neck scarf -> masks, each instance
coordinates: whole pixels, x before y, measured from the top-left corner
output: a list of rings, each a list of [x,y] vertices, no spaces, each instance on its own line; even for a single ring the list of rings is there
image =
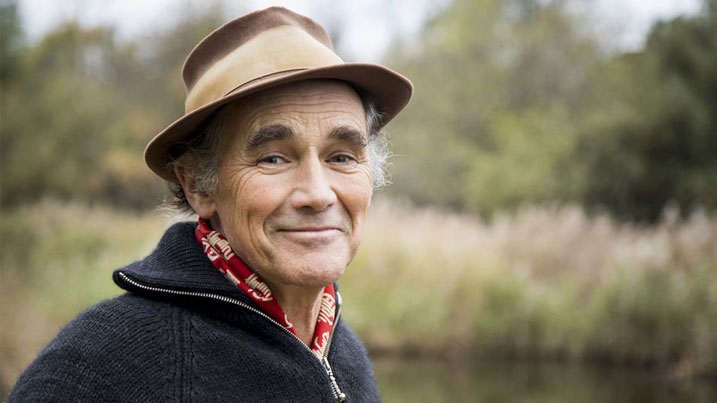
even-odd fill
[[[279,304],[274,298],[272,293],[268,286],[235,254],[226,238],[218,232],[211,229],[209,223],[205,220],[200,219],[195,231],[195,237],[202,247],[208,258],[221,273],[241,290],[254,302],[258,305],[263,312],[295,335],[295,329]],[[327,347],[328,341],[333,330],[336,311],[336,294],[333,284],[324,287],[318,318],[310,347],[312,352],[320,358],[322,358]]]

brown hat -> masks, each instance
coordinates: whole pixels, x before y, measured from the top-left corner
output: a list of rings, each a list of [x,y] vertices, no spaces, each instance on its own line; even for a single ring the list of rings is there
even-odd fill
[[[199,126],[215,111],[223,105],[255,92],[287,83],[310,79],[334,79],[344,81],[368,94],[375,103],[382,116],[381,126],[385,125],[403,109],[411,97],[412,87],[410,81],[401,75],[383,66],[363,63],[344,63],[335,53],[330,39],[324,28],[314,21],[284,8],[273,7],[245,15],[221,26],[202,40],[187,57],[183,69],[183,77],[187,92],[185,104],[185,115],[170,125],[150,141],[145,150],[145,161],[154,172],[164,179],[175,180],[175,175],[167,169],[170,148],[176,143],[194,135]]]

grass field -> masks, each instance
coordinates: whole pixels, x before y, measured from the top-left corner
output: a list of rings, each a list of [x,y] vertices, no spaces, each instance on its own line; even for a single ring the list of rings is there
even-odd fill
[[[700,375],[717,376],[717,217],[698,212],[682,222],[670,211],[658,226],[642,227],[616,222],[605,216],[589,217],[578,207],[527,207],[512,215],[498,215],[489,223],[478,219],[379,199],[372,207],[361,250],[341,282],[345,317],[374,354],[425,355],[454,360],[490,356],[526,359],[555,359],[648,367],[677,378]],[[121,292],[111,282],[110,271],[148,254],[172,219],[157,212],[139,213],[120,212],[103,207],[47,201],[38,204],[1,213],[2,279],[0,286],[0,369],[2,396],[6,394],[18,375],[63,325],[88,305]]]

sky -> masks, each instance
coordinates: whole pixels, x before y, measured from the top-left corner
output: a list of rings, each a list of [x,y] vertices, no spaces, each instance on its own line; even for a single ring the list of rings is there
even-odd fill
[[[344,50],[352,61],[376,61],[381,58],[391,40],[397,35],[406,36],[416,34],[424,20],[438,10],[447,0],[288,0],[280,1],[258,0],[226,0],[228,11],[237,16],[247,11],[274,5],[281,5],[308,16],[325,26],[338,24],[342,26]],[[120,37],[130,39],[171,23],[173,15],[177,15],[182,9],[199,7],[208,0],[19,0],[20,14],[30,40],[35,40],[68,19],[76,19],[86,26],[107,25],[115,26]],[[619,49],[636,50],[644,43],[645,36],[653,22],[659,19],[669,19],[679,15],[692,15],[700,11],[700,0],[572,0],[594,20],[597,28],[610,33],[610,39],[619,41]]]

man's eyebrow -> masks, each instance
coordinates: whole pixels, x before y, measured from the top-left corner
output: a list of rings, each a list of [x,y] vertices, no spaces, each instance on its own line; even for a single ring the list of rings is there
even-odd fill
[[[367,137],[364,133],[357,129],[353,127],[349,126],[341,126],[332,130],[332,131],[329,135],[330,139],[345,141],[350,143],[355,146],[360,147],[365,147],[368,145],[368,141]]]
[[[248,140],[245,149],[249,152],[254,151],[266,144],[273,141],[283,140],[292,136],[293,134],[292,130],[288,127],[280,124],[271,125],[262,127],[252,136]]]

